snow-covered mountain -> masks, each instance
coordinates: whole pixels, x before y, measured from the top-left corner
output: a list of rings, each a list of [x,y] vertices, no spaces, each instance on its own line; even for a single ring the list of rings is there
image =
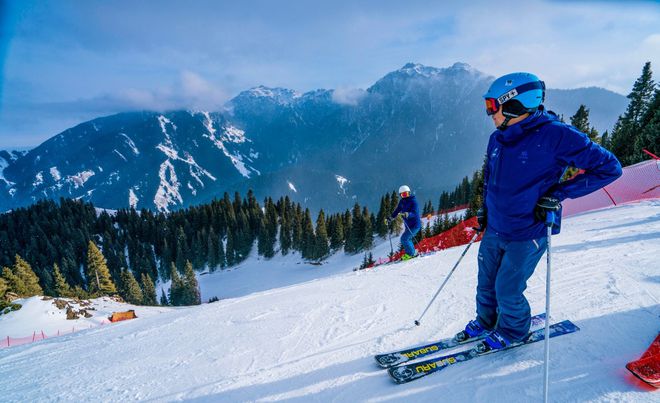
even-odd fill
[[[217,295],[221,301],[190,308],[160,309],[153,307],[135,307],[138,319],[95,328],[16,347],[0,349],[0,388],[3,401],[169,401],[180,400],[206,402],[327,402],[436,402],[440,400],[464,402],[541,402],[543,394],[543,342],[461,363],[410,384],[395,385],[373,359],[373,355],[454,335],[474,314],[478,244],[468,253],[419,326],[413,325],[463,250],[463,246],[403,263],[353,273],[362,256],[335,255],[322,267],[306,265],[290,255],[259,263],[255,257],[235,269],[199,276],[204,300]],[[575,215],[564,220],[561,234],[553,238],[552,321],[571,320],[582,330],[551,340],[550,399],[557,402],[651,402],[658,398],[624,369],[625,363],[638,358],[657,334],[660,294],[657,267],[660,232],[659,201],[655,200]],[[0,338],[26,336],[42,329],[30,325],[55,327],[50,300],[43,309],[32,299],[26,305],[35,308],[0,316]],[[545,266],[543,258],[525,291],[534,313],[545,308]],[[375,257],[389,253],[389,242],[383,241],[374,251]],[[58,316],[65,330],[68,321]]]
[[[30,204],[41,198],[82,198],[105,208],[135,207],[167,211],[221,197],[223,192],[254,190],[258,198],[287,195],[313,209],[322,207],[334,210],[349,208],[356,200],[373,208],[381,195],[403,183],[409,184],[422,199],[436,199],[441,191],[453,188],[463,176],[472,174],[482,163],[483,153],[492,124],[484,113],[481,97],[493,78],[461,62],[447,68],[437,68],[410,63],[378,80],[367,90],[317,90],[302,94],[288,89],[257,87],[241,93],[230,101],[222,111],[131,112],[95,119],[64,131],[22,156],[3,152],[0,156],[0,211]],[[605,93],[608,101],[592,106],[592,117],[613,114],[613,120],[625,107],[625,97],[600,89],[588,89],[591,99]],[[585,89],[577,89],[559,96],[549,90],[549,97],[562,101],[550,106],[567,117],[574,113]],[[570,109],[561,106],[570,103]]]

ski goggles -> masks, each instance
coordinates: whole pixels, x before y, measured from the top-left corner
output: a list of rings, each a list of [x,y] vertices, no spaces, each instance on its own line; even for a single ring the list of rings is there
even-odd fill
[[[406,198],[410,196],[410,192],[404,192],[399,195],[403,198]]]
[[[499,110],[500,106],[499,102],[494,98],[485,98],[486,110],[487,115],[490,116],[494,114]]]

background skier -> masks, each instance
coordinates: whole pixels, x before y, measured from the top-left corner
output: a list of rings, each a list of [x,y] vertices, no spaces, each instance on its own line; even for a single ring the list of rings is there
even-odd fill
[[[406,252],[401,259],[406,260],[417,256],[417,252],[412,241],[415,236],[421,229],[421,222],[418,204],[414,195],[411,194],[410,188],[406,185],[402,185],[399,189],[400,200],[396,208],[392,213],[389,220],[395,219],[399,214],[403,216],[404,222],[404,231],[401,237],[401,242]]]
[[[463,331],[457,334],[456,339],[465,340],[490,332],[481,346],[484,350],[502,348],[524,340],[530,329],[530,307],[523,294],[528,280],[547,247],[545,219],[547,211],[557,211],[553,234],[559,233],[562,200],[586,195],[612,182],[622,174],[621,165],[613,154],[591,141],[588,136],[569,125],[562,123],[555,113],[544,110],[545,84],[534,75],[527,73],[511,73],[495,80],[485,95],[486,110],[497,129],[490,136],[484,169],[483,208],[478,212],[479,230],[486,230],[478,255],[477,318],[469,322]],[[559,181],[568,166],[584,169],[584,173],[564,182]]]

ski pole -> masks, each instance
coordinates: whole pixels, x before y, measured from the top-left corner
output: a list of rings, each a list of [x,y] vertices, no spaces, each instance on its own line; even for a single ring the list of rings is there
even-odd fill
[[[547,236],[547,253],[546,290],[546,306],[545,310],[546,314],[546,318],[544,335],[545,349],[544,378],[544,402],[547,403],[549,394],[549,358],[550,354],[549,345],[550,305],[550,295],[551,273],[551,246],[552,228],[553,226],[555,213],[549,210],[546,214]]]
[[[421,320],[428,310],[445,285],[448,281],[471,246],[477,238],[479,234],[478,230],[467,245],[467,246],[450,272],[449,273],[431,300],[421,315],[418,320],[414,321],[415,325],[420,326]]]
[[[393,247],[391,233],[391,232],[388,227],[389,244],[390,243],[391,250],[390,254],[390,258],[391,260],[394,254],[393,249]]]

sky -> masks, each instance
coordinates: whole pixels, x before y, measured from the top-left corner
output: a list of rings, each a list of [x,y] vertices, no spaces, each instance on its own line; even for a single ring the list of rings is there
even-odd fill
[[[499,1],[341,1],[238,1],[216,0],[72,1],[0,0],[0,149],[31,148],[66,129],[93,118],[131,110],[199,109],[219,111],[227,101],[242,91],[258,85],[288,88],[303,92],[320,88],[337,89],[349,93],[354,89],[366,89],[384,75],[410,62],[445,68],[460,60],[493,77],[515,71],[529,71],[538,75],[551,88],[603,87],[627,96],[645,61],[650,61],[655,70],[660,63],[660,1],[559,1],[555,0]]]

